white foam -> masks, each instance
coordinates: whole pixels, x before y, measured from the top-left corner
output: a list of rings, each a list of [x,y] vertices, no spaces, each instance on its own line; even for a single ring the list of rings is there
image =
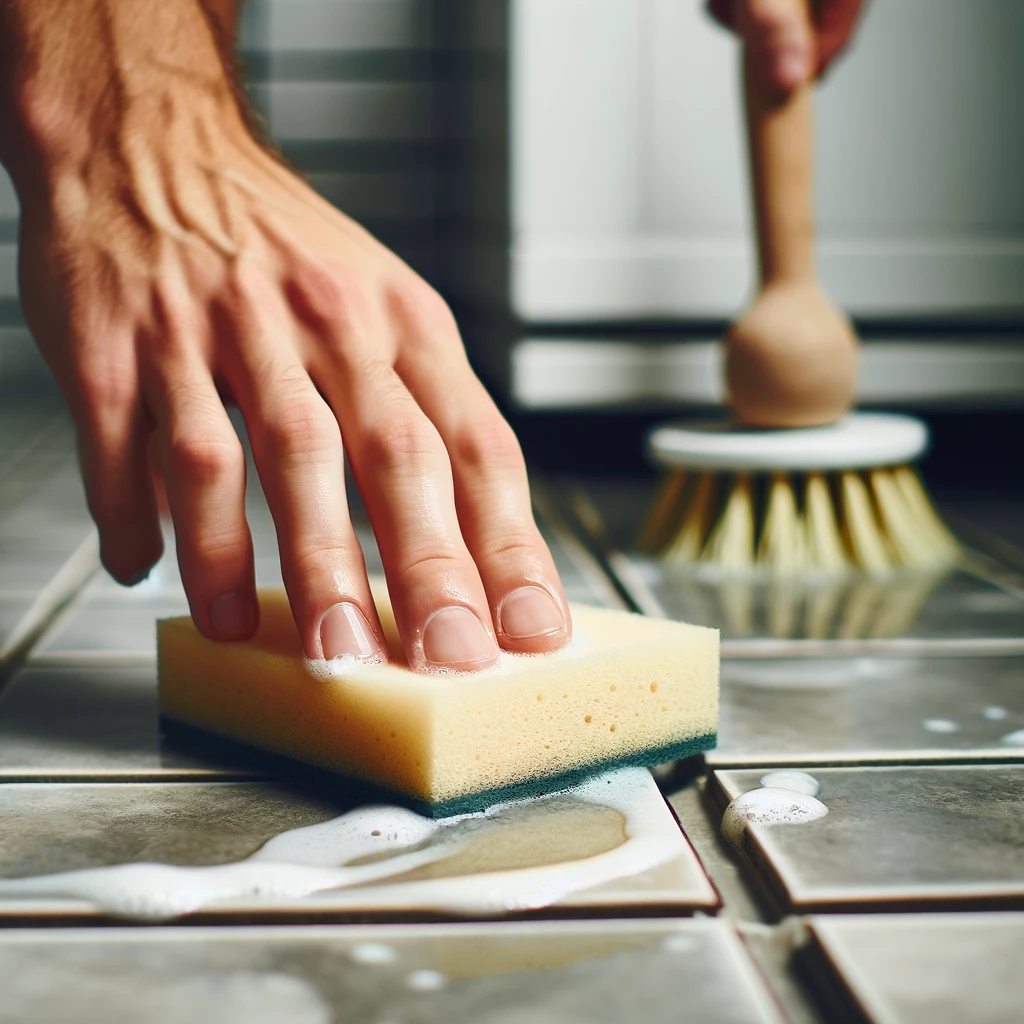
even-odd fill
[[[406,986],[414,991],[423,992],[431,992],[438,991],[446,986],[447,978],[439,971],[427,969],[421,969],[410,972],[406,979]]]
[[[939,734],[951,734],[959,731],[960,727],[958,723],[948,719],[936,718],[922,719],[922,727],[927,731]]]
[[[817,796],[820,791],[820,784],[818,780],[808,773],[792,769],[783,769],[771,772],[761,778],[760,782],[763,787],[768,787],[801,793],[811,796]]]
[[[417,907],[470,915],[547,906],[575,892],[654,868],[672,859],[680,850],[683,839],[649,772],[637,767],[605,772],[561,793],[538,799],[569,798],[618,811],[625,820],[625,843],[589,858],[547,866],[399,883],[371,885],[451,855],[482,830],[501,828],[499,813],[526,800],[510,801],[478,813],[433,820],[399,807],[383,805],[361,808],[333,820],[279,834],[246,861],[206,867],[186,867],[149,863],[124,864],[28,878],[0,880],[0,899],[67,899],[87,902],[117,916],[150,920],[168,919],[216,904],[273,900],[328,900],[332,906]],[[348,867],[354,861],[381,852],[393,856]]]
[[[988,706],[983,711],[983,715],[986,719],[994,721],[1000,721],[1004,720],[1008,717],[1008,713],[1005,708],[998,706]]]
[[[1001,742],[1006,745],[1017,747],[1024,747],[1024,728],[1010,733],[1002,737]]]
[[[395,962],[396,954],[392,947],[377,943],[362,943],[355,946],[349,951],[349,955],[353,962],[366,965],[385,965]]]

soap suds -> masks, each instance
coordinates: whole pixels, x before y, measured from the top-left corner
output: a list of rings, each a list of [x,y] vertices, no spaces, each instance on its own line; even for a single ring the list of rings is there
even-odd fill
[[[813,776],[796,770],[778,770],[761,778],[762,788],[749,791],[732,800],[723,814],[721,830],[724,839],[739,847],[745,831],[752,823],[767,828],[788,824],[797,824],[817,820],[829,814],[827,806],[815,797],[821,786]]]
[[[997,706],[988,706],[983,711],[983,715],[986,719],[994,721],[1000,721],[1004,720],[1008,717],[1008,713],[1005,708]]]
[[[1024,747],[1024,728],[1010,733],[1002,737],[1001,742],[1005,745],[1017,747]]]
[[[922,719],[922,727],[927,731],[939,734],[951,734],[959,731],[960,727],[957,723],[948,719],[936,718]]]
[[[648,870],[671,860],[679,853],[683,839],[648,770],[627,767],[602,773],[572,788],[540,799],[568,798],[620,812],[625,821],[626,842],[593,857],[546,866],[404,882],[372,885],[452,855],[483,829],[500,829],[499,812],[531,800],[508,801],[477,813],[432,820],[400,807],[382,805],[360,808],[332,820],[279,834],[245,861],[206,867],[183,867],[152,863],[134,863],[0,881],[0,899],[67,899],[88,902],[115,916],[151,920],[166,920],[213,905],[239,901],[294,900],[327,901],[332,907],[425,908],[470,915],[544,907],[576,892]],[[368,863],[346,866],[371,854],[391,856]]]
[[[791,769],[783,769],[771,772],[761,778],[761,786],[766,787],[780,789],[801,793],[811,796],[817,796],[820,790],[820,783],[811,775],[802,771]]]
[[[409,989],[420,992],[434,992],[444,988],[447,983],[446,976],[437,970],[421,969],[410,972],[406,979],[406,984]]]
[[[353,962],[365,965],[385,965],[395,962],[396,954],[393,948],[384,944],[370,943],[362,943],[355,946],[350,950],[349,955]]]

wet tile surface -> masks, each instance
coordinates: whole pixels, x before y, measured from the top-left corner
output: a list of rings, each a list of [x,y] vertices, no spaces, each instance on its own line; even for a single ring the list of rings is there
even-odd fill
[[[212,761],[192,757],[160,741],[155,663],[135,666],[99,665],[71,665],[61,668],[25,668],[6,686],[0,699],[0,778],[58,776],[186,774],[206,775],[239,774],[236,768],[221,769]]]
[[[887,1024],[1003,1024],[1020,1019],[1024,1000],[1024,913],[976,914],[952,914],[813,917],[809,921],[812,942],[805,955],[806,971],[830,1012]]]
[[[529,923],[399,927],[158,930],[143,933],[114,930],[87,936],[75,931],[13,932],[0,936],[1,1021],[45,1020],[57,1023],[87,1020],[164,1024],[285,1020],[299,1024],[324,1024],[331,1020],[365,1024],[471,1021],[481,1024],[599,1024],[632,1020],[666,1024],[684,1019],[717,1024],[775,1024],[782,1019],[736,935],[719,922],[705,921],[640,923]]]
[[[141,862],[190,866],[224,865],[250,857],[268,840],[284,832],[333,819],[364,805],[300,793],[277,784],[249,782],[101,783],[0,783],[0,817],[5,827],[0,842],[0,877],[9,879]],[[370,887],[325,890],[306,897],[238,897],[205,907],[199,920],[223,920],[244,916],[320,918],[377,916],[389,919],[436,917],[435,881],[469,877],[480,873],[522,871],[595,858],[626,844],[625,819],[610,808],[578,800],[570,793],[508,805],[479,828],[474,824],[435,861],[417,866],[395,860],[395,871]],[[624,871],[601,883],[555,899],[560,908],[628,916],[632,913],[714,911],[719,900],[652,780],[643,800],[663,819],[673,838],[668,857],[635,874]],[[102,915],[94,903],[61,897],[51,884],[16,898],[0,885],[0,919],[27,921],[54,916],[87,922]],[[424,842],[428,845],[451,841],[443,829]],[[535,873],[522,876],[524,885],[543,888]]]
[[[743,836],[742,849],[756,885],[776,909],[799,912],[856,910],[1024,907],[1024,765],[940,766],[911,767],[805,768],[820,784],[819,800],[829,809],[825,817],[795,824],[749,825]],[[760,787],[764,770],[715,771],[708,789],[721,810],[729,800]]]
[[[37,655],[53,654],[70,655],[77,653],[120,652],[155,657],[156,653],[156,619],[188,614],[188,605],[183,593],[175,594],[89,595],[75,603],[51,627],[35,649]]]
[[[709,765],[741,765],[966,759],[1024,759],[1024,658],[862,657],[839,659],[741,659],[721,663],[721,711],[718,748],[707,755]]]

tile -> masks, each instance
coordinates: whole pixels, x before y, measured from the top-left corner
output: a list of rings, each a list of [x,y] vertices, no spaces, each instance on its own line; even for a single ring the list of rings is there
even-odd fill
[[[829,810],[823,818],[769,827],[754,822],[744,831],[740,846],[754,882],[776,912],[973,909],[1024,907],[1024,833],[1019,826],[1024,815],[1024,765],[933,766],[804,768],[821,784],[818,798]],[[709,780],[709,795],[720,811],[735,797],[759,788],[766,769],[716,770]]]
[[[249,90],[254,104],[266,118],[271,132],[279,142],[344,140],[359,141],[426,140],[433,136],[433,87],[425,83],[301,82],[279,82],[252,85]]]
[[[53,625],[33,651],[35,655],[59,654],[69,656],[80,652],[97,653],[128,653],[156,657],[156,619],[188,614],[188,606],[183,593],[179,595],[137,594],[126,597],[118,595],[91,595],[73,604]]]
[[[1024,913],[967,913],[956,914],[844,916],[812,917],[808,922],[811,940],[803,956],[806,973],[834,1019],[864,1019],[883,1024],[1001,1024],[1020,1019],[1024,996],[1024,978],[1020,969],[1024,959]]]
[[[33,668],[30,663],[0,692],[0,779],[114,776],[133,778],[163,775],[204,777],[241,774],[235,767],[222,768],[209,759],[199,759],[162,744],[159,730],[155,664],[137,665],[104,665]]]
[[[278,50],[314,51],[327,49],[336,50],[418,49],[429,45],[431,38],[431,10],[419,0],[258,0],[250,17],[255,31],[263,19],[265,34],[253,37],[253,42]]]
[[[224,898],[196,897],[196,921],[375,919],[403,920],[458,916],[502,917],[514,907],[533,907],[554,916],[613,913],[618,916],[715,912],[719,899],[653,780],[646,772],[634,777],[631,811],[647,819],[627,836],[624,814],[568,791],[500,806],[488,815],[432,823],[408,811],[301,793],[279,784],[248,782],[0,782],[0,819],[6,824],[0,847],[0,921],[92,921],[104,916],[96,904],[68,895],[82,892],[62,880],[25,878],[86,869],[154,862],[180,866],[229,865],[213,873],[142,878],[144,900],[181,908],[197,886]],[[331,870],[330,887],[305,896],[260,875],[262,890],[293,895],[254,896],[251,880],[224,891],[254,866],[260,871],[302,872]],[[320,846],[311,838],[295,853],[295,838],[279,834],[349,814],[353,815],[329,826]],[[135,890],[123,867],[102,874],[104,885],[125,884],[112,892],[110,910],[131,916],[118,901]],[[278,837],[273,855],[240,865],[272,837]],[[360,864],[338,881],[337,864]]]
[[[1024,657],[904,657],[900,658],[860,657],[853,658],[755,659],[723,660],[721,667],[719,746],[706,757],[713,766],[780,764],[820,764],[942,760],[1024,760]],[[1020,734],[1019,745],[1003,740]]]
[[[330,1020],[367,1024],[472,1021],[478,1024],[607,1024],[628,1020],[667,1024],[684,1018],[714,1024],[777,1024],[782,1018],[735,933],[718,921],[529,923],[289,928],[106,930],[86,934],[76,930],[16,931],[0,934],[0,979],[5,995],[0,1021],[45,1020],[60,1024],[97,1019],[117,1024],[144,1020],[157,1024],[287,1020],[300,1024],[322,1024]]]

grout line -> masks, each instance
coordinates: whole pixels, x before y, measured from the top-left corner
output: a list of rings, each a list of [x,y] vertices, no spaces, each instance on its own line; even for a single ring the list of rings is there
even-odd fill
[[[90,530],[88,534],[41,591],[13,631],[7,643],[0,651],[0,697],[9,681],[54,619],[79,593],[99,568],[99,540],[95,530]]]

